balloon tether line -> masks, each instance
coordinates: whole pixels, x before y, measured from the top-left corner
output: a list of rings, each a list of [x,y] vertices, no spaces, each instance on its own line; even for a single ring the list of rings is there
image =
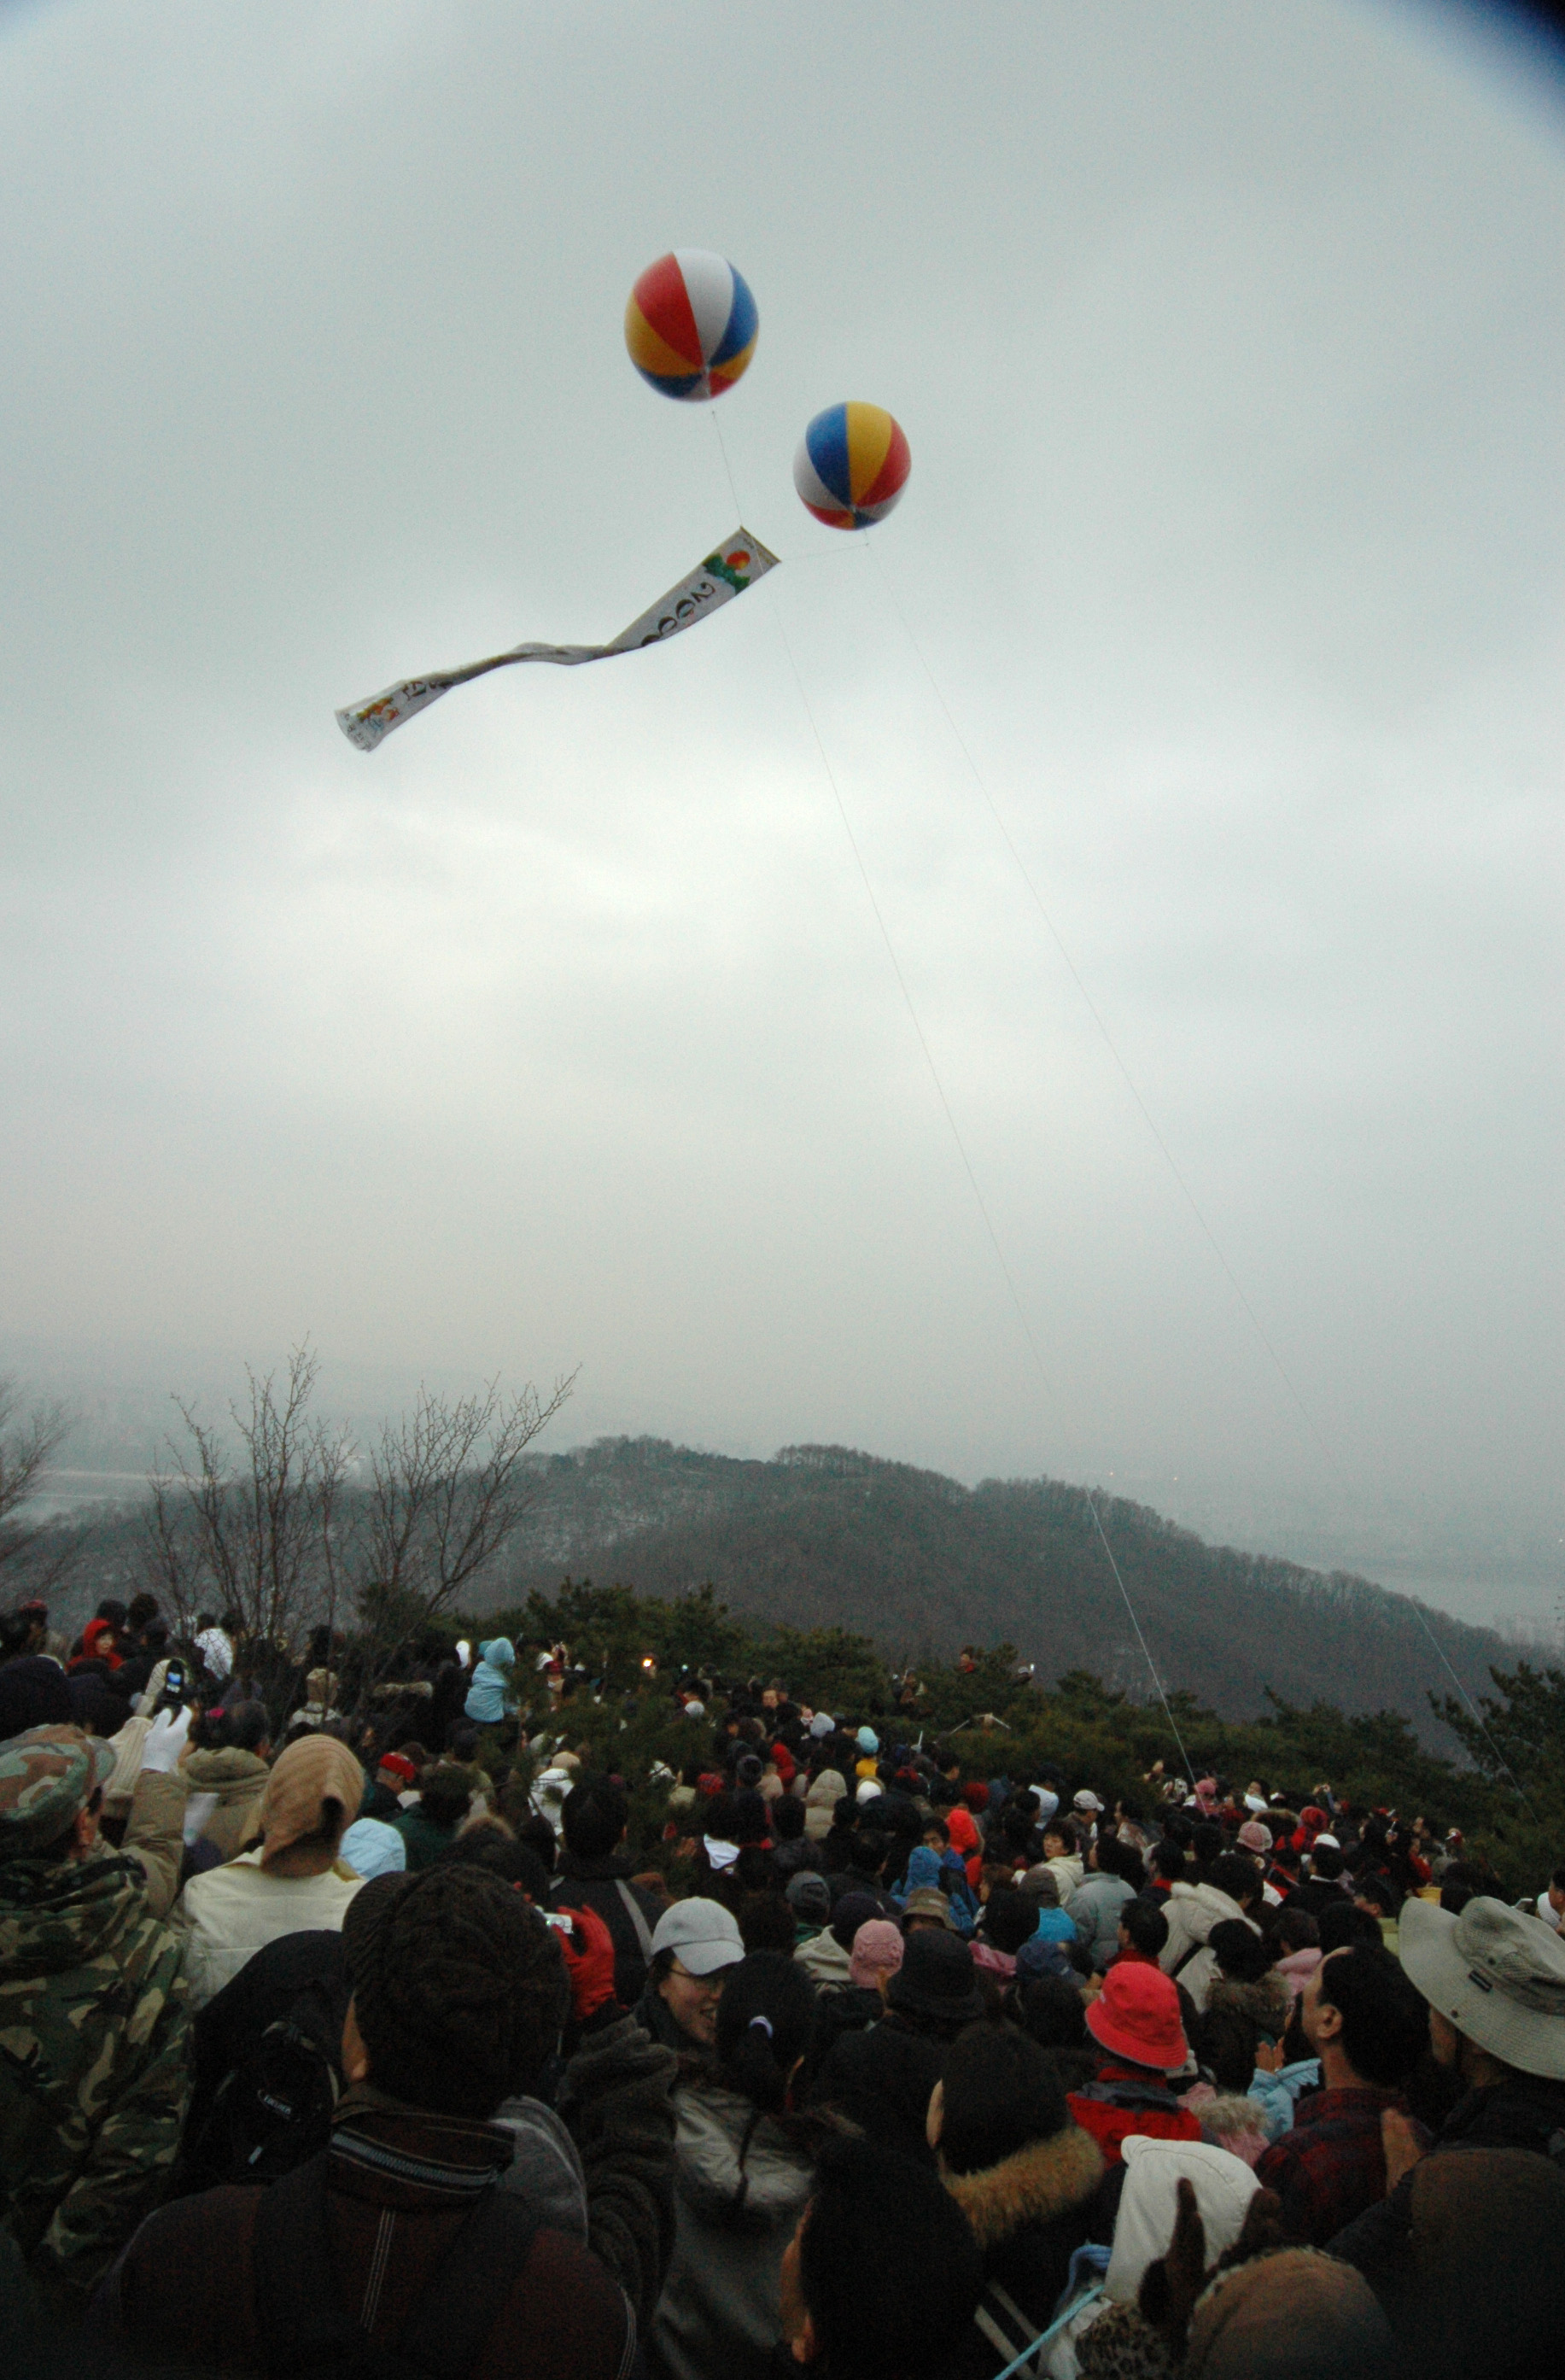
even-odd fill
[[[1020,1327],[1044,1390],[1061,1415],[1061,1401],[1049,1377],[952,1107],[870,878],[795,657],[779,603],[770,606],[808,724],[880,934]],[[1104,1526],[1095,1492],[1088,1486],[1082,1489],[1102,1549],[1128,1615],[1173,1738],[1193,1785],[1195,1778],[1168,1696]]]
[[[875,568],[996,828],[1134,1103],[1249,1321],[1340,1488],[1347,1486],[1334,1451],[1266,1330],[1146,1101],[1008,829],[880,558],[870,545]],[[1523,1786],[1500,1751],[1474,1701],[1435,1635],[1415,1597],[1408,1600],[1432,1647],[1526,1809],[1536,1817]]]

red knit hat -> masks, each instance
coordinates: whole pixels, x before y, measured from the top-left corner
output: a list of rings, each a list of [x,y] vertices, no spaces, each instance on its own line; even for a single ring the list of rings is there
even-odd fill
[[[405,1784],[410,1786],[417,1782],[418,1771],[414,1763],[402,1753],[394,1751],[382,1755],[378,1763],[378,1768],[382,1771],[388,1771],[403,1779]]]
[[[1171,2072],[1184,2066],[1190,2055],[1183,2029],[1178,1992],[1175,1983],[1157,1966],[1142,1962],[1117,1961],[1108,1969],[1099,1996],[1086,2008],[1086,2024],[1097,2042],[1111,2055],[1142,2066]]]
[[[970,1811],[977,1813],[987,1809],[989,1802],[989,1790],[988,1784],[980,1780],[974,1780],[965,1784],[963,1790],[964,1800]]]

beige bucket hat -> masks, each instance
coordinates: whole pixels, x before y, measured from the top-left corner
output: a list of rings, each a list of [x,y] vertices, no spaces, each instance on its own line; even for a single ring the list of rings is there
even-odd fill
[[[1565,2082],[1565,1948],[1557,1935],[1536,1918],[1488,1897],[1476,1897],[1455,1915],[1413,1898],[1404,1902],[1400,1918],[1400,1957],[1405,1972],[1425,1998],[1479,2047],[1524,2073]]]

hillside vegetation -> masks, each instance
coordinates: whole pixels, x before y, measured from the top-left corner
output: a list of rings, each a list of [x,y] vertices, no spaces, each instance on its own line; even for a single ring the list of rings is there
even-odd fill
[[[1081,1488],[1049,1479],[983,1482],[977,1487],[843,1448],[789,1447],[770,1461],[742,1461],[698,1452],[658,1440],[617,1439],[535,1462],[540,1495],[516,1552],[489,1589],[490,1609],[555,1590],[564,1575],[672,1598],[710,1581],[736,1615],[804,1628],[840,1626],[867,1632],[893,1660],[948,1657],[964,1643],[1011,1643],[1044,1681],[1084,1669],[1140,1699],[1148,1690],[1146,1668]],[[1359,1579],[1209,1544],[1143,1506],[1099,1494],[1098,1503],[1116,1561],[1166,1686],[1231,1719],[1261,1713],[1268,1690],[1292,1706],[1327,1700],[1349,1711],[1400,1711],[1428,1742],[1455,1747],[1429,1706],[1452,1691],[1441,1654],[1471,1694],[1481,1694],[1511,1649],[1498,1636]]]

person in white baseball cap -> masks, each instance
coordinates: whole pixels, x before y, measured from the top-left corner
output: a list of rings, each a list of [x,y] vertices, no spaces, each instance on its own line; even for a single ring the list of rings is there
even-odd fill
[[[734,1917],[719,1901],[694,1896],[675,1902],[660,1919],[652,1934],[647,1985],[634,2014],[653,2039],[677,2050],[710,2049],[715,2042],[717,2009],[726,1971],[745,1958],[743,1940]]]

